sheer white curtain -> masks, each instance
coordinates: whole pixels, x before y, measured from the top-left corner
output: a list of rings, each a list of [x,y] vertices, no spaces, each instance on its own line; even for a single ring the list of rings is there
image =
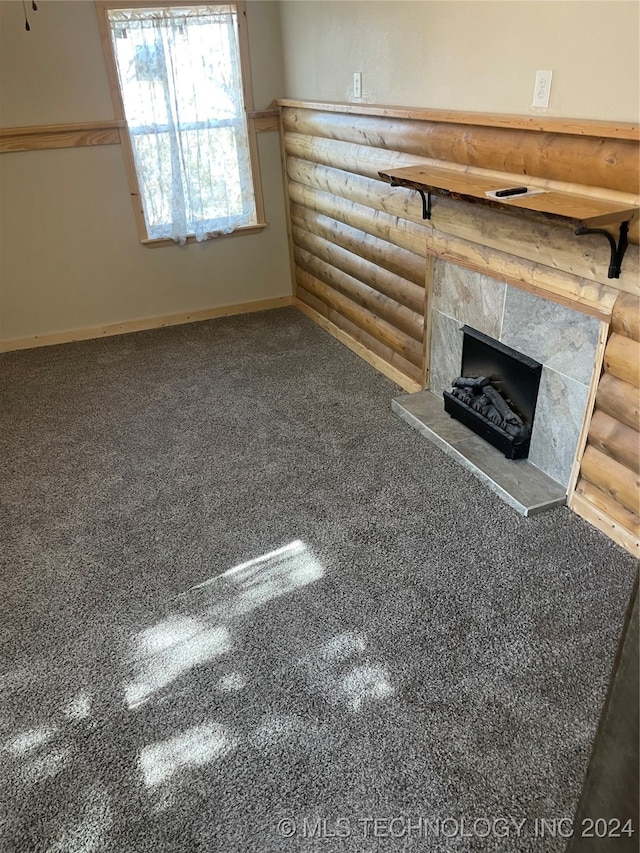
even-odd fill
[[[241,71],[235,12],[233,6],[197,6],[186,7],[109,10],[108,15],[120,83],[149,238],[170,238],[183,244],[192,233],[199,241],[216,234],[231,233],[236,227],[256,221],[246,119],[243,101]]]

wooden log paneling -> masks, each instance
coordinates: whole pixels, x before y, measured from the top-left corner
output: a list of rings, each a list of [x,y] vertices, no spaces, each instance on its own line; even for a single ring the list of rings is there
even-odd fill
[[[300,109],[310,109],[347,114],[367,115],[445,123],[479,125],[484,127],[509,128],[602,137],[616,139],[640,140],[640,127],[637,123],[576,119],[543,115],[531,116],[513,114],[493,113],[373,104],[355,104],[351,102],[316,102],[308,100],[282,99],[276,102],[283,107],[292,107]]]
[[[640,293],[640,258],[634,245],[628,250],[620,279],[612,283],[607,277],[609,246],[598,234],[576,237],[568,223],[557,223],[535,216],[523,220],[520,215],[443,198],[434,201],[432,221],[422,221],[422,207],[418,193],[390,187],[379,179],[379,170],[433,161],[458,170],[493,176],[504,181],[509,174],[516,180],[526,172],[528,182],[535,186],[565,189],[596,197],[608,196],[632,205],[638,201],[637,168],[629,153],[637,150],[637,140],[581,136],[576,150],[574,135],[509,128],[449,125],[387,116],[364,116],[296,107],[282,109],[283,148],[292,228],[299,228],[370,262],[369,275],[376,266],[419,286],[419,258],[436,254],[608,321],[619,289]],[[589,183],[576,165],[588,150],[596,156],[599,185],[589,162]],[[407,299],[410,289],[394,297],[404,306],[425,311],[418,293]],[[548,159],[551,150],[564,165],[545,170],[531,165]],[[325,246],[324,263],[349,257],[337,251],[330,260]],[[501,156],[485,156],[488,139]],[[511,134],[515,132],[519,145],[510,146]],[[477,140],[480,149],[470,153]],[[364,284],[381,287],[368,279]]]
[[[637,342],[640,342],[640,300],[630,294],[620,294],[614,306],[611,321],[611,327],[613,331]]]
[[[593,505],[596,509],[605,514],[635,537],[640,537],[640,516],[636,513],[621,505],[616,499],[584,478],[577,483],[576,491],[584,500]]]
[[[457,163],[451,160],[412,155],[401,150],[395,151],[372,145],[368,146],[339,140],[284,132],[284,144],[288,153],[305,161],[331,166],[340,166],[353,173],[378,178],[377,171],[416,166],[432,166],[460,172],[465,175],[486,177],[501,182],[509,181],[522,182],[522,175],[501,170],[481,168]],[[581,195],[589,198],[606,199],[623,204],[637,205],[640,195],[638,191],[622,191],[572,183],[567,181],[553,181],[530,174],[526,180],[527,185]],[[372,163],[385,163],[377,170],[374,176],[372,168]]]
[[[603,369],[596,396],[596,407],[590,422],[586,447],[581,461],[580,476],[571,505],[578,513],[607,533],[636,556],[640,556],[640,529],[639,525],[640,501],[640,345],[637,339],[640,299],[621,293],[612,312],[611,333],[604,352]]]
[[[403,293],[407,288],[416,289],[414,285],[337,246],[326,240],[294,225],[293,238],[296,245],[314,256],[363,283],[363,287],[376,292],[379,296],[375,297],[382,317],[389,313],[386,318],[421,342],[424,336],[424,290],[420,295],[416,310],[406,306],[406,301],[397,296],[398,292]],[[373,295],[368,301],[373,304]]]
[[[569,272],[568,281],[574,276],[600,283],[606,293],[611,293],[610,308],[613,304],[619,287],[640,293],[640,254],[637,246],[631,246],[625,257],[623,271],[614,291],[607,276],[609,261],[609,246],[602,236],[590,235],[576,237],[569,224],[553,224],[543,217],[528,218],[523,226],[522,215],[477,206],[458,200],[434,198],[432,220],[426,224],[422,219],[422,204],[417,192],[401,188],[391,188],[379,180],[378,172],[389,159],[389,152],[325,140],[301,139],[289,135],[285,140],[288,176],[291,180],[412,222],[427,228],[506,252],[541,265],[550,265],[556,270]],[[410,165],[407,159],[397,158],[398,165]],[[340,162],[339,169],[326,164]],[[304,154],[315,161],[301,159]]]
[[[504,252],[444,234],[434,229],[429,236],[427,251],[479,272],[563,305],[604,320],[608,319],[611,305],[615,299],[615,291],[577,277],[568,277],[563,273]]]
[[[599,383],[595,406],[621,423],[633,428],[636,432],[640,431],[640,404],[637,387],[621,380],[605,372]]]
[[[613,376],[631,384],[637,388],[640,387],[640,343],[614,331],[609,340],[605,354],[604,366],[606,371]]]
[[[640,510],[640,475],[619,463],[592,445],[588,444],[583,457],[581,471],[582,477],[599,488],[627,509],[637,514]]]
[[[285,149],[290,156],[300,161],[296,164],[288,163],[287,173],[292,177],[291,168],[303,169],[308,168],[307,164],[337,168],[345,173],[368,177],[376,181],[380,180],[378,173],[387,163],[387,167],[400,167],[423,164],[424,159],[406,154],[400,151],[392,152],[382,148],[371,147],[338,141],[285,133],[284,138]]]
[[[424,258],[418,255],[390,244],[364,232],[300,206],[293,205],[291,209],[292,222],[348,250],[396,275],[416,285],[418,289],[415,294],[419,299],[424,289]]]
[[[372,145],[414,155],[512,173],[611,189],[638,194],[638,147],[636,141],[522,130],[450,124],[375,116],[342,115],[312,109],[290,108],[284,111],[284,131],[364,145]]]
[[[289,188],[290,201],[301,206],[335,219],[356,229],[361,230],[393,245],[407,250],[424,258],[427,254],[427,228],[396,216],[389,215],[381,211],[373,211],[368,207],[332,194],[319,191],[297,183],[290,183]]]
[[[590,426],[588,439],[592,445],[618,462],[626,466],[631,470],[640,470],[640,434],[633,429],[608,415],[603,410],[596,410],[593,415]]]
[[[399,327],[397,304],[355,279],[301,249],[295,248],[295,257],[298,264],[298,281],[301,286],[336,310],[342,310],[346,317],[408,360],[418,366],[422,364],[422,347],[420,342],[414,335]]]
[[[391,372],[391,378],[397,381],[397,375],[409,377],[414,383],[412,390],[418,390],[421,386],[421,377],[419,369],[413,364],[392,349],[386,346],[359,326],[301,287],[298,292],[297,305],[305,310],[300,301],[313,311],[307,313],[317,321],[319,317],[323,318],[333,327],[347,336],[345,342],[355,342],[360,346],[351,346],[357,353],[367,359],[377,367],[384,369],[385,365],[389,365],[398,374]]]
[[[417,255],[435,253],[478,271],[597,317],[608,318],[617,294],[614,289],[573,276],[567,276],[561,272],[476,243],[450,236],[433,228],[429,228],[379,210],[373,211],[368,207],[335,195],[292,182],[289,186],[289,195],[292,203],[317,212],[373,235],[395,246],[399,246]]]
[[[418,367],[422,364],[422,347],[417,341],[374,313],[335,289],[331,284],[320,279],[300,266],[295,272],[299,286],[325,303],[331,308],[341,313],[350,321]],[[313,266],[328,278],[332,277],[332,269],[318,261]],[[337,276],[345,281],[347,277],[343,273]],[[334,270],[333,275],[338,273]]]

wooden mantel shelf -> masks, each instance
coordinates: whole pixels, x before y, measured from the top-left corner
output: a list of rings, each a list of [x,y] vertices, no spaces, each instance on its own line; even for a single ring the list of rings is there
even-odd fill
[[[380,177],[395,187],[404,187],[416,190],[421,193],[423,201],[423,218],[431,219],[431,194],[444,195],[467,201],[478,202],[501,208],[515,208],[565,220],[574,223],[576,234],[601,233],[609,240],[611,247],[611,261],[608,278],[618,278],[622,259],[627,245],[627,233],[629,224],[638,212],[638,207],[612,200],[593,198],[558,190],[547,190],[530,195],[496,198],[485,193],[514,187],[513,179],[502,182],[494,177],[489,177],[431,165],[419,165],[379,171]],[[620,224],[620,236],[617,244],[609,233],[602,230],[603,226]],[[526,185],[522,179],[518,184]]]
[[[520,208],[576,222],[580,226],[591,228],[631,220],[639,208],[613,201],[591,198],[562,191],[545,191],[539,194],[522,197],[508,197],[497,199],[486,196],[486,192],[514,186],[513,180],[501,183],[495,179],[451,169],[429,166],[412,166],[379,172],[380,176],[392,185],[484,202],[492,205]]]

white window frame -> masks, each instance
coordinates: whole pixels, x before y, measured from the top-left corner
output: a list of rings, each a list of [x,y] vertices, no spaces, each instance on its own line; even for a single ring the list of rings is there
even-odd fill
[[[125,112],[107,14],[108,10],[144,8],[210,6],[222,5],[235,7],[237,13],[238,33],[243,96],[247,123],[255,205],[257,221],[248,225],[238,226],[229,236],[258,232],[266,227],[259,163],[257,137],[252,91],[248,33],[246,15],[246,3],[242,0],[203,0],[202,5],[195,0],[94,0],[115,116],[116,120],[122,123],[120,137],[125,166],[139,239],[144,245],[153,246],[177,245],[173,240],[166,238],[153,238],[149,236],[143,208],[131,142],[127,129]],[[187,243],[195,242],[195,236],[187,235]]]

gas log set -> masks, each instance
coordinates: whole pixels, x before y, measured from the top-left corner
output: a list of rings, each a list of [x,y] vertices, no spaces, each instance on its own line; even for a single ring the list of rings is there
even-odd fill
[[[511,459],[524,459],[528,456],[536,404],[542,368],[542,364],[469,326],[462,326],[463,338],[461,376],[453,380],[451,391],[443,390],[445,412],[460,421]]]
[[[452,395],[516,439],[521,441],[531,438],[531,429],[511,407],[501,394],[498,389],[491,385],[490,380],[484,377],[471,378],[459,377],[453,381]]]

